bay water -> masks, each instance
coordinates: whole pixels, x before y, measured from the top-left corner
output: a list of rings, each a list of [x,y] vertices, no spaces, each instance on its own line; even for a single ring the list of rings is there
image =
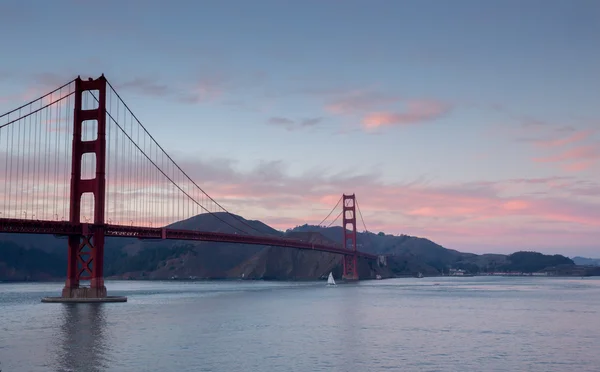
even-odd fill
[[[39,302],[42,297],[59,295],[63,283],[0,283],[0,368],[3,372],[26,371],[349,371],[600,371],[600,280],[596,278],[474,277],[464,278],[442,277],[369,281],[327,287],[324,282],[204,281],[107,281],[108,294],[128,296],[128,303],[96,304],[47,304]]]

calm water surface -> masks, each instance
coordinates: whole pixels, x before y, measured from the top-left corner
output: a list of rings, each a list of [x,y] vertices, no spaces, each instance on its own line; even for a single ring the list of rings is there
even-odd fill
[[[600,371],[600,280],[591,278],[581,279],[476,277],[472,278],[434,278],[373,281],[327,288],[323,283],[223,282],[107,282],[110,294],[129,296],[128,304],[41,304],[40,297],[59,294],[62,283],[0,284],[0,368],[3,372],[28,371],[389,371]]]

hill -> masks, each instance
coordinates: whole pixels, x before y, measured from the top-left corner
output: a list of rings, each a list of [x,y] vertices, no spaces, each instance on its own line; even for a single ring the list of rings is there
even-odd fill
[[[221,279],[225,278],[310,280],[324,277],[332,270],[337,278],[342,275],[341,256],[327,253],[275,247],[222,243],[178,241],[144,241],[128,238],[107,238],[105,252],[105,275],[110,278],[154,279],[185,278]],[[363,260],[359,261],[359,271],[362,278],[401,276],[412,276],[420,272],[427,276],[448,273],[450,268],[466,270],[471,273],[519,270],[529,272],[539,271],[548,266],[573,265],[573,261],[563,256],[548,256],[531,252],[520,252],[510,255],[491,254],[479,255],[448,249],[427,239],[405,235],[396,236],[382,233],[357,233],[357,243],[360,250],[377,254],[388,255],[386,267],[379,267],[376,263]],[[66,258],[66,239],[52,236],[0,234],[0,280],[36,280],[61,279],[65,276]],[[239,216],[217,213],[215,215],[203,214],[172,224],[170,228],[230,233],[235,233],[237,228],[266,235],[283,236],[310,241],[328,241],[342,243],[342,227],[326,228],[308,225],[299,226],[284,232],[278,231],[259,221],[246,220]]]
[[[600,266],[600,259],[587,258],[578,256],[572,258],[573,262],[577,265],[590,266]]]
[[[405,235],[395,236],[381,232],[376,234],[368,232],[358,234],[357,243],[363,251],[379,254],[392,255],[388,259],[389,267],[395,275],[414,275],[419,272],[425,275],[431,275],[448,274],[450,268],[461,269],[473,274],[489,272],[521,272],[528,273],[537,272],[549,267],[564,265],[574,265],[574,262],[565,256],[557,255],[550,256],[535,252],[516,252],[510,255],[494,254],[486,254],[480,255],[448,249],[427,239]],[[319,233],[333,240],[339,241],[343,233],[342,227],[324,228],[318,226],[304,225],[287,231],[287,233],[304,232]]]
[[[337,277],[341,276],[341,257],[335,254],[276,247],[223,243],[179,241],[144,241],[128,238],[107,238],[105,249],[105,275],[110,278],[155,279],[182,278],[221,279],[227,278],[308,280],[320,278],[333,271]],[[40,280],[63,279],[65,274],[67,242],[65,238],[58,238],[53,236],[35,235],[0,234],[0,280]],[[244,230],[271,236],[282,236],[286,234],[276,230],[259,221],[246,220],[239,216],[217,213],[215,215],[203,214],[172,224],[169,228],[228,233],[237,233],[236,227]],[[390,276],[371,263],[363,260],[359,264],[360,275],[366,278],[381,274]],[[298,233],[292,233],[287,235],[305,240],[325,240],[323,236]]]

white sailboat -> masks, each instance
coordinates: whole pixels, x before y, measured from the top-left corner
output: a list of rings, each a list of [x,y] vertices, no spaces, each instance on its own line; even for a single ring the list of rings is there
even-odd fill
[[[332,273],[331,271],[328,277],[327,284],[329,286],[335,286],[336,284],[332,274]]]

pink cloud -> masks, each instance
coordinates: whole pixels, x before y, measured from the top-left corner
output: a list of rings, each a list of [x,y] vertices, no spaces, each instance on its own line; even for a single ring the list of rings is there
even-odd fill
[[[534,157],[531,159],[536,163],[543,163],[554,164],[563,171],[568,172],[580,172],[588,169],[595,165],[600,158],[600,150],[597,143],[590,145],[589,142],[598,131],[590,129],[579,129],[575,126],[569,125],[556,125],[530,118],[521,118],[520,126],[508,125],[499,126],[504,132],[517,140],[515,141],[532,144],[537,152],[541,149],[554,152],[554,154]]]
[[[586,139],[590,137],[595,133],[591,130],[585,130],[583,131],[579,131],[574,133],[567,137],[549,140],[539,140],[534,143],[541,147],[559,147],[574,143],[579,142]]]
[[[339,190],[349,189],[356,192],[363,212],[371,229],[422,235],[431,238],[443,244],[450,245],[480,240],[478,235],[470,239],[457,238],[454,234],[447,235],[447,231],[489,231],[494,233],[486,236],[486,242],[512,241],[513,237],[505,236],[503,232],[516,229],[515,220],[524,230],[540,221],[546,223],[558,223],[564,226],[564,235],[576,234],[577,227],[590,228],[589,233],[600,227],[600,215],[597,203],[576,201],[569,198],[520,196],[516,197],[503,197],[498,194],[499,185],[457,185],[453,187],[410,185],[384,185],[375,180],[323,179],[311,180],[322,185],[330,185],[334,192],[318,192],[307,180],[297,179],[288,181],[278,188],[247,179],[245,184],[238,187],[236,206],[244,205],[244,192],[247,198],[252,198],[252,209],[256,214],[262,204],[267,210],[262,218],[267,222],[284,217],[276,215],[283,209],[288,214],[300,213],[305,216],[307,208],[317,205],[323,208],[334,205],[339,197]],[[319,222],[298,216],[298,224]],[[236,188],[235,184],[229,184],[228,191]],[[550,181],[543,186],[551,189]],[[546,244],[554,244],[547,239]],[[218,198],[220,193],[215,187]],[[536,180],[535,185],[542,184]],[[554,227],[547,230],[553,231]]]
[[[545,157],[535,158],[534,161],[542,163],[553,163],[569,161],[580,161],[584,160],[591,161],[600,158],[600,147],[597,145],[582,145],[562,152],[561,154]]]
[[[211,102],[224,97],[226,92],[234,89],[234,86],[241,83],[239,81],[235,81],[230,77],[228,77],[221,73],[215,72],[214,74],[206,75],[202,75],[195,80],[190,86],[187,82],[183,83],[183,87],[178,95],[178,99],[180,102],[196,104],[201,103]]]
[[[49,93],[65,83],[65,80],[62,83],[55,86],[50,87],[43,82],[29,87],[22,93],[10,96],[0,97],[0,103],[5,103],[11,106],[11,110],[17,111],[6,111],[6,115],[2,119],[1,125],[13,122],[30,117],[34,120],[36,124],[42,122],[47,125],[64,121],[68,114],[67,108],[72,107],[73,97],[71,94],[75,88],[73,83],[55,92]],[[53,115],[46,115],[51,111]],[[21,106],[30,102],[31,103],[22,107]]]
[[[419,99],[406,99],[399,96],[370,90],[357,90],[335,94],[336,98],[324,107],[328,112],[338,115],[349,115],[361,117],[362,124],[364,129],[374,129],[380,127],[398,125],[409,125],[434,120],[448,113],[451,109],[451,105],[433,100]],[[403,110],[396,110],[398,105],[403,106]]]
[[[570,172],[578,172],[586,170],[590,168],[594,163],[594,161],[580,161],[582,162],[577,162],[563,165],[562,168],[567,171]]]
[[[22,92],[18,94],[7,95],[0,97],[0,103],[14,103],[15,106],[19,106],[40,97],[52,89],[44,89],[40,87],[28,87]]]
[[[522,183],[526,180],[508,181],[501,183],[486,183],[449,186],[425,186],[417,184],[403,185],[387,185],[380,183],[375,175],[330,178],[321,176],[290,178],[279,168],[268,181],[255,172],[241,174],[236,172],[231,168],[219,176],[216,182],[208,180],[206,186],[208,190],[214,190],[215,197],[231,201],[230,205],[237,205],[257,211],[262,206],[267,214],[286,212],[305,211],[313,205],[325,210],[327,206],[333,206],[339,198],[341,192],[355,190],[361,201],[361,207],[372,214],[391,213],[400,216],[401,220],[412,217],[417,217],[423,221],[435,220],[442,225],[453,225],[467,221],[480,221],[485,218],[498,219],[517,217],[524,217],[551,221],[598,225],[600,221],[596,205],[573,201],[568,198],[538,198],[530,196],[512,197],[499,196],[499,192],[504,184]],[[552,190],[553,179],[544,180],[539,179],[530,181],[534,185]]]
[[[529,205],[531,204],[526,201],[522,200],[511,200],[504,203],[503,206],[504,209],[513,211],[524,210],[531,206]]]
[[[410,101],[406,103],[406,109],[403,113],[381,112],[372,113],[367,115],[363,118],[363,126],[367,129],[372,129],[384,126],[401,125],[410,125],[434,120],[446,114],[450,111],[450,107],[448,105],[434,101]]]
[[[75,91],[74,83],[68,86],[44,97],[41,102],[43,106],[49,105],[54,110],[63,110],[59,112],[66,117],[70,113],[65,111],[67,107],[71,109],[74,107],[74,95],[71,94]],[[91,104],[90,107],[97,107],[97,103],[91,95],[88,99],[88,103]],[[39,108],[33,105],[32,109],[36,109]]]
[[[377,173],[346,175],[330,173],[325,170],[314,171],[298,176],[289,176],[285,164],[278,162],[264,162],[249,170],[239,171],[236,162],[228,159],[206,159],[202,161],[185,158],[178,161],[182,168],[212,196],[230,211],[250,219],[258,219],[277,228],[283,229],[306,223],[317,224],[324,218],[343,193],[356,193],[367,227],[373,232],[402,233],[426,237],[451,248],[461,249],[465,247],[503,245],[512,251],[535,244],[567,249],[563,244],[595,244],[600,238],[600,185],[567,177],[555,177],[484,182],[459,183],[451,185],[437,185],[426,182],[398,183],[384,183]],[[107,173],[109,197],[107,204],[107,218],[117,221],[152,221],[166,223],[200,213],[200,208],[191,204],[165,182],[158,184],[149,177],[137,181],[129,175],[122,180],[114,169]],[[206,199],[189,182],[174,178],[198,201],[208,205]],[[325,223],[331,222],[337,214],[339,208]],[[0,197],[3,193],[4,182],[0,182]],[[359,218],[358,230],[364,230]],[[68,166],[60,167],[66,173]]]

